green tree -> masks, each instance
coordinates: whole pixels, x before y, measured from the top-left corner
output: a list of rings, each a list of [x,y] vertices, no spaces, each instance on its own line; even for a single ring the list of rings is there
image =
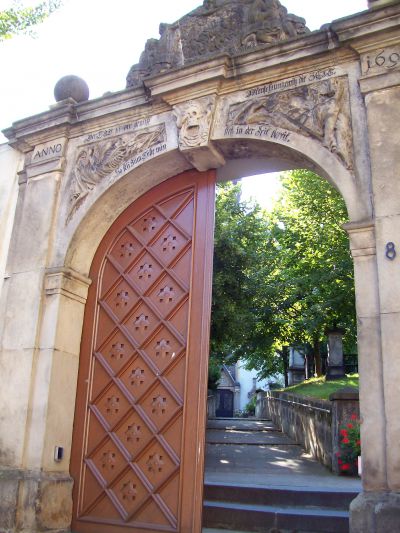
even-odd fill
[[[356,333],[353,267],[347,235],[341,226],[347,221],[347,213],[343,199],[331,185],[310,171],[300,170],[284,174],[282,178],[283,192],[273,211],[268,216],[268,227],[269,243],[265,250],[263,297],[265,335],[274,338],[270,349],[285,356],[285,346],[309,344],[315,364],[315,373],[321,374],[320,344],[325,338],[325,330],[334,327],[342,327],[346,330],[345,345],[347,349],[354,350]],[[264,374],[268,374],[268,364],[256,353],[251,355],[248,364],[258,369]]]
[[[327,328],[342,327],[346,330],[345,346],[350,352],[355,349],[356,339],[353,267],[349,249],[348,237],[341,226],[348,220],[345,204],[337,191],[324,180],[309,171],[301,170],[284,174],[281,178],[283,189],[281,197],[271,212],[264,213],[258,205],[251,205],[240,201],[240,186],[229,184],[220,185],[217,193],[211,337],[211,355],[214,365],[224,362],[232,363],[239,358],[247,362],[247,367],[259,369],[261,376],[266,377],[278,371],[284,372],[287,366],[288,346],[298,345],[307,346],[314,360],[316,374],[321,372],[320,345],[326,342],[325,332]]]
[[[262,273],[265,269],[265,250],[268,240],[268,229],[265,214],[257,204],[253,205],[240,200],[241,186],[227,183],[218,186],[216,201],[216,215],[211,333],[211,352],[212,365],[226,363],[231,364],[240,358],[245,360],[255,356],[263,360],[272,374],[280,369],[280,361],[271,351],[271,344],[274,339],[265,334],[263,304],[263,284]]]
[[[32,7],[23,7],[21,3],[15,0],[10,8],[0,11],[0,42],[10,38],[14,35],[25,33],[31,34],[34,26],[42,22],[55,10],[62,4],[61,0],[46,0]]]

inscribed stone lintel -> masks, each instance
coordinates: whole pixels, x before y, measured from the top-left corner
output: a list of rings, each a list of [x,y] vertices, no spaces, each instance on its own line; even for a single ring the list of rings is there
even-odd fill
[[[400,44],[381,48],[361,55],[361,67],[362,75],[365,77],[373,76],[379,74],[386,74],[400,69]]]
[[[31,158],[30,165],[40,164],[46,161],[53,159],[59,159],[64,155],[66,144],[65,138],[60,138],[44,143],[35,146]]]
[[[63,171],[65,166],[65,155],[67,144],[66,138],[58,138],[35,146],[32,152],[27,156],[25,170],[27,179],[34,178],[41,175],[57,171]]]

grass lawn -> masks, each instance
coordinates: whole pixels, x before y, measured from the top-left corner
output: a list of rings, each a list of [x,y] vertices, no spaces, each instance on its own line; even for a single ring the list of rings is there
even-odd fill
[[[280,389],[280,391],[293,393],[302,396],[323,399],[329,399],[329,395],[344,387],[351,387],[358,388],[359,384],[359,374],[351,374],[343,378],[332,381],[325,381],[325,377],[316,378],[312,378],[299,384],[288,387],[284,389]]]

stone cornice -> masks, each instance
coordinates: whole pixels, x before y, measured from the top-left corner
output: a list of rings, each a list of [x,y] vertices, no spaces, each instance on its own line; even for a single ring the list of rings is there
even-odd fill
[[[337,36],[339,42],[343,44],[347,43],[359,53],[375,49],[380,46],[388,46],[392,44],[400,42],[400,0],[386,7],[377,8],[341,19],[332,22],[330,27]]]
[[[69,138],[84,134],[94,128],[100,128],[120,122],[170,110],[171,106],[193,99],[215,94],[221,95],[267,83],[309,71],[358,61],[360,52],[400,41],[400,1],[392,5],[367,11],[334,21],[320,30],[298,38],[251,50],[240,50],[233,56],[225,54],[175,70],[170,70],[146,79],[142,87],[107,94],[100,98],[78,104],[72,101],[65,101],[53,106],[49,111],[18,121],[4,131],[11,146],[27,154],[34,146],[61,137]]]
[[[238,81],[240,81],[240,90],[266,82],[269,71],[272,79],[277,80],[295,75],[307,68],[312,70],[347,62],[358,58],[357,54],[348,47],[340,47],[328,29],[311,33],[302,38],[298,38],[250,51],[243,52],[233,56],[225,54],[172,71],[167,71],[159,75],[147,78],[144,82],[153,98],[159,96],[171,105],[210,94],[224,94],[238,89]]]
[[[45,292],[47,296],[57,295],[61,295],[77,301],[84,304],[86,301],[87,293],[91,280],[87,277],[69,268],[60,267],[46,269],[45,288]]]
[[[133,108],[139,108],[149,102],[144,88],[115,92],[96,99],[78,104],[72,101],[64,101],[54,105],[47,111],[18,121],[2,132],[9,140],[9,144],[15,148],[25,153],[31,151],[35,145],[63,136],[68,137],[81,134],[90,128],[90,122],[96,120],[96,129],[101,125],[101,116],[108,117],[107,121],[117,124],[116,114],[122,114]],[[152,115],[155,111],[152,107],[151,111]]]
[[[348,233],[350,240],[350,247],[353,258],[369,256],[373,256],[376,255],[375,225],[373,220],[364,220],[366,221],[350,222],[342,225],[343,229]]]

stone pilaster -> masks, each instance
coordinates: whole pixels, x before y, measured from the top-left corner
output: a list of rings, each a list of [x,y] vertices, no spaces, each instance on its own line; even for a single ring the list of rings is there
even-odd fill
[[[382,367],[385,398],[385,409],[381,416],[386,420],[387,481],[389,490],[400,491],[400,465],[397,446],[393,444],[400,441],[400,422],[397,409],[400,404],[400,364],[398,356],[398,348],[400,341],[400,202],[400,160],[398,154],[399,137],[398,126],[400,119],[400,72],[397,71],[399,85],[388,87],[385,82],[386,74],[380,77],[379,85],[366,94],[372,176],[372,183],[376,221],[376,238],[379,302],[381,321],[382,349]]]
[[[0,315],[1,330],[0,363],[2,370],[0,440],[1,455],[0,464],[0,529],[14,531],[66,531],[70,523],[72,500],[72,481],[69,475],[69,456],[75,395],[75,385],[79,355],[80,331],[74,331],[76,322],[80,328],[89,280],[69,270],[47,268],[53,248],[60,186],[64,169],[64,156],[67,140],[63,136],[36,144],[26,150],[24,171],[19,174],[19,191],[7,267],[8,275],[3,287]],[[54,446],[63,447],[62,461],[55,461]],[[58,422],[66,418],[72,421],[69,427]]]
[[[369,288],[369,292],[374,294],[374,304],[379,314],[379,322],[374,321],[373,329],[380,334],[380,340],[369,359],[361,358],[360,374],[361,378],[360,395],[361,409],[365,409],[365,401],[371,402],[371,392],[381,389],[379,397],[383,399],[375,407],[369,403],[368,413],[370,432],[362,428],[363,479],[365,491],[351,505],[351,531],[357,533],[366,531],[376,533],[398,530],[400,511],[400,467],[397,444],[400,440],[400,423],[398,412],[400,401],[400,364],[398,356],[398,346],[400,342],[400,239],[400,186],[398,178],[400,171],[400,160],[398,156],[399,135],[397,126],[400,120],[400,63],[388,66],[390,61],[398,58],[398,44],[393,40],[387,48],[383,46],[374,50],[371,43],[368,51],[362,57],[363,77],[360,84],[366,103],[372,177],[372,191],[375,214],[376,278]],[[385,468],[379,468],[379,482],[373,480],[375,470],[370,462],[378,459],[371,456],[374,452],[385,462]],[[364,374],[368,375],[369,391],[361,388],[366,386]],[[355,257],[355,270],[359,261]],[[359,345],[363,342],[360,336]],[[380,449],[374,449],[378,444]]]
[[[385,420],[383,415],[385,408],[385,400],[383,380],[379,302],[378,279],[375,242],[375,230],[372,221],[358,224],[352,223],[345,226],[350,238],[350,246],[354,262],[358,339],[360,383],[360,406],[362,453],[364,469],[363,486],[365,490],[387,490]]]
[[[69,269],[62,268],[56,269],[46,269],[44,277],[44,291],[38,328],[40,332],[38,344],[35,350],[35,367],[30,388],[29,407],[30,414],[27,418],[23,431],[25,438],[21,468],[0,467],[0,527],[14,531],[68,531],[72,509],[72,480],[69,475],[69,469],[72,428],[79,357],[81,328],[88,287],[90,282],[87,278]],[[56,446],[62,449],[61,458],[56,458],[54,454]]]

